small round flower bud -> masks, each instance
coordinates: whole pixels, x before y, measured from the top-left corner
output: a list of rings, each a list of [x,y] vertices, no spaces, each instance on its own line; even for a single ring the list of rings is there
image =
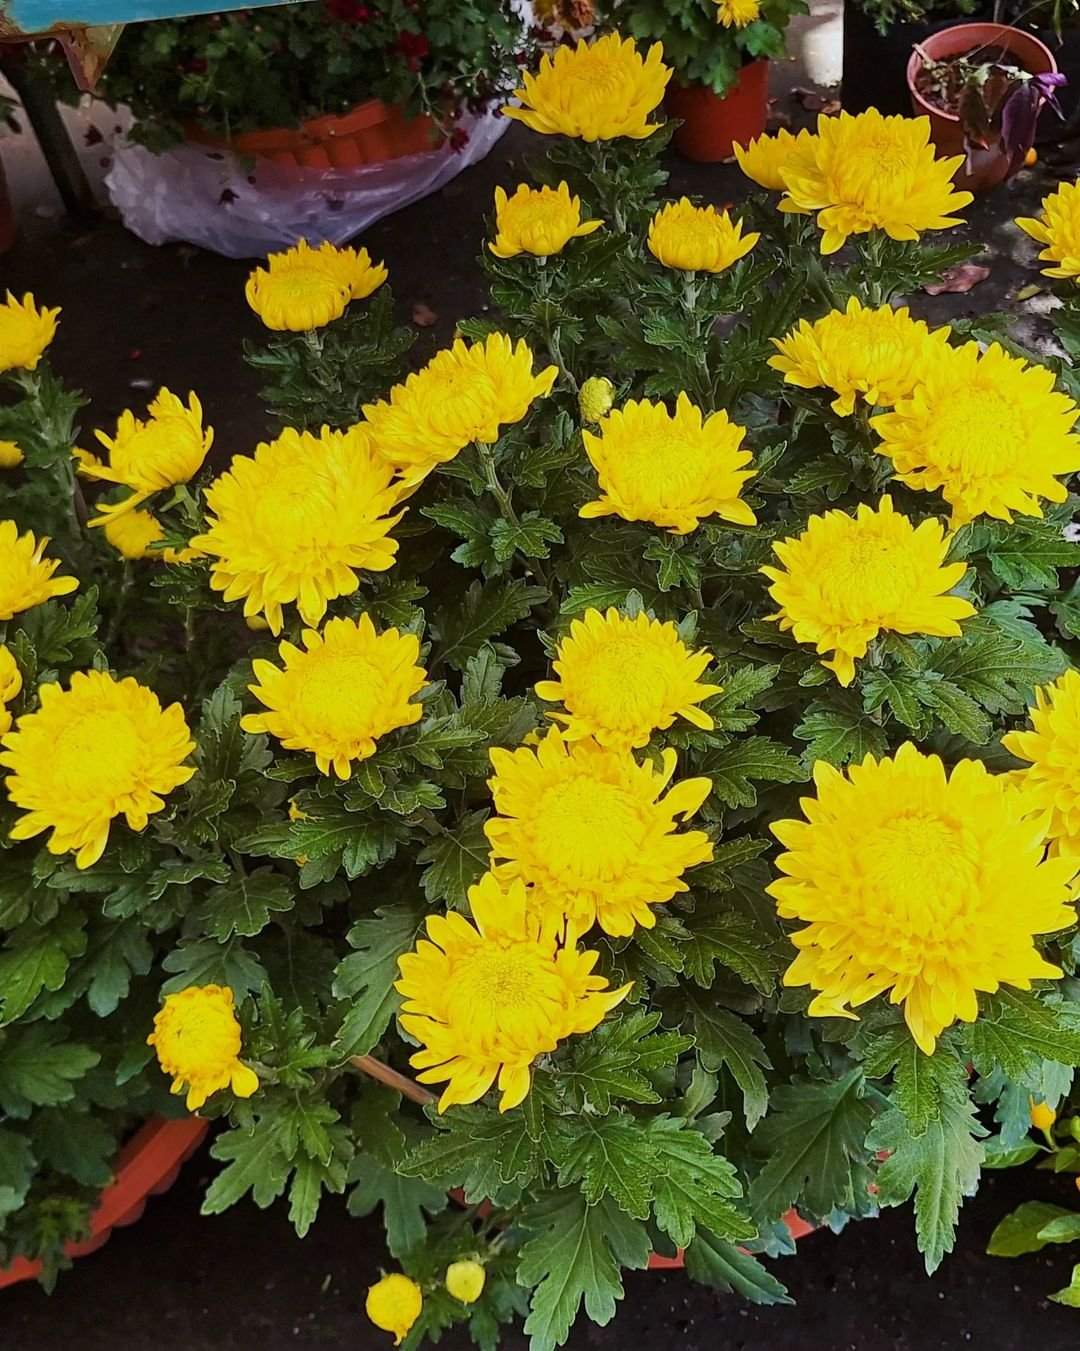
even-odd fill
[[[449,1293],[455,1298],[466,1304],[471,1304],[481,1297],[486,1279],[486,1271],[480,1263],[474,1260],[461,1260],[448,1265],[445,1277],[445,1286]]]
[[[611,380],[605,377],[590,377],[584,381],[579,392],[579,411],[584,422],[596,423],[611,410],[614,400],[615,388]]]
[[[1030,1098],[1029,1105],[1031,1123],[1037,1130],[1047,1131],[1053,1126],[1057,1118],[1057,1112],[1044,1102],[1036,1102]]]
[[[422,1291],[417,1283],[401,1273],[392,1273],[385,1276],[368,1290],[365,1303],[365,1311],[370,1321],[377,1327],[394,1335],[394,1344],[399,1346],[420,1315],[423,1305]]]

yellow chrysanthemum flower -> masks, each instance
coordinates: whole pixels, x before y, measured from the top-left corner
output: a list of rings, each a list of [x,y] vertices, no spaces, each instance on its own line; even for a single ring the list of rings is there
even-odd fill
[[[438,465],[449,461],[474,440],[488,444],[497,441],[502,426],[522,421],[537,398],[548,395],[559,372],[553,364],[534,376],[532,351],[522,339],[515,346],[508,336],[492,333],[485,341],[466,344],[461,338],[392,390],[387,399],[363,408],[378,453],[399,470],[410,485],[420,481]]]
[[[775,864],[785,876],[768,887],[781,917],[806,922],[791,938],[799,953],[783,978],[786,986],[811,986],[817,993],[808,1010],[811,1016],[855,1017],[850,1011],[889,990],[891,1003],[903,1004],[906,1023],[921,1050],[932,1055],[938,1035],[956,1020],[973,1021],[978,1013],[977,992],[994,993],[1002,983],[1028,989],[1033,979],[1060,977],[1061,971],[1041,957],[1032,938],[1071,926],[1077,917],[1067,901],[1077,860],[1045,860],[1044,825],[1025,810],[1022,796],[978,761],[962,760],[947,774],[941,760],[906,743],[893,758],[866,759],[843,774],[821,760],[814,767],[816,797],[801,802],[807,820],[778,820],[770,828],[787,850]]]
[[[151,512],[141,508],[107,519],[103,530],[106,540],[127,560],[141,560],[151,555],[151,545],[164,538],[164,531],[160,523]]]
[[[1052,842],[1052,852],[1080,858],[1080,739],[1080,673],[1070,669],[1054,683],[1035,690],[1036,705],[1027,711],[1032,729],[1010,732],[1002,738],[1002,747],[1031,766],[1019,775],[1018,783],[1025,798],[1034,808],[1049,814],[1048,836]]]
[[[795,136],[783,128],[772,135],[763,135],[748,143],[745,148],[736,143],[734,149],[736,159],[743,173],[760,186],[773,191],[783,190],[786,186],[783,173],[788,160],[796,153],[805,156],[810,149],[813,137],[807,129],[800,130]]]
[[[540,133],[565,135],[592,142],[623,137],[645,139],[663,124],[647,120],[662,100],[672,70],[663,64],[663,45],[655,42],[643,60],[632,40],[613,33],[589,43],[581,39],[574,48],[562,46],[552,55],[543,56],[537,74],[523,73],[523,87],[515,91],[523,106],[504,106],[503,113]]]
[[[177,702],[163,710],[155,693],[130,677],[120,680],[103,671],[75,672],[68,691],[53,682],[39,687],[40,709],[23,716],[4,738],[0,763],[12,771],[5,780],[11,802],[26,812],[12,827],[11,838],[23,841],[51,829],[47,847],[53,855],[76,850],[76,867],[86,869],[98,860],[106,847],[112,820],[122,814],[132,830],[143,831],[150,815],[164,809],[164,796],[189,780],[196,771],[183,763],[194,748],[181,706]]]
[[[950,541],[939,521],[930,518],[915,526],[907,517],[894,511],[890,497],[884,496],[876,510],[868,504],[860,505],[854,518],[837,509],[809,518],[803,534],[772,544],[783,568],[761,567],[761,572],[771,579],[770,594],[781,609],[770,617],[800,642],[813,644],[819,654],[835,654],[823,663],[845,687],[854,681],[856,660],[865,656],[869,644],[882,632],[949,637],[961,636],[959,621],[976,613],[968,600],[946,594],[964,577],[966,563],[945,564]]]
[[[1073,429],[1080,411],[1070,398],[1054,390],[1055,377],[1049,369],[1009,355],[995,342],[983,354],[974,341],[957,348],[944,348],[927,367],[911,398],[900,401],[892,412],[876,416],[870,423],[883,440],[878,449],[892,460],[898,478],[912,488],[931,492],[939,489],[953,510],[954,528],[984,513],[1011,522],[1013,514],[1042,516],[1041,498],[1064,503],[1068,493],[1060,478],[1080,469],[1080,443]]]
[[[681,392],[673,415],[664,404],[631,400],[601,420],[598,434],[583,430],[585,451],[597,472],[601,496],[579,509],[585,519],[615,514],[629,521],[647,521],[681,535],[693,531],[703,518],[716,515],[729,522],[752,526],[757,522],[752,509],[739,497],[744,485],[757,471],[745,468],[751,459],[750,451],[741,449],[745,431],[722,410],[707,416]]]
[[[401,634],[395,627],[378,634],[367,613],[357,621],[340,617],[327,622],[321,633],[309,629],[303,632],[304,650],[286,641],[278,645],[283,669],[266,660],[254,660],[253,668],[257,683],[248,688],[269,711],[245,716],[240,725],[250,733],[267,732],[289,749],[313,752],[320,772],[348,780],[352,762],[373,756],[378,739],[398,728],[414,724],[423,716],[421,706],[410,701],[426,685],[427,673],[418,663],[420,646],[415,634]]]
[[[20,301],[8,290],[4,304],[0,304],[0,373],[16,369],[35,370],[42,356],[54,338],[60,309],[37,308],[33,296],[27,292]]]
[[[162,1072],[173,1077],[172,1092],[179,1095],[187,1085],[186,1108],[197,1112],[213,1093],[228,1087],[239,1098],[249,1098],[259,1089],[259,1081],[255,1071],[241,1062],[241,1029],[235,1013],[233,992],[229,987],[211,984],[204,986],[193,986],[167,996],[154,1021],[154,1030],[147,1038],[147,1044],[153,1046]]]
[[[419,1285],[403,1274],[394,1272],[385,1276],[369,1288],[365,1302],[365,1311],[368,1318],[379,1329],[393,1334],[395,1347],[400,1345],[421,1314],[423,1307],[423,1295]]]
[[[1044,247],[1039,256],[1040,260],[1054,264],[1041,270],[1050,277],[1080,279],[1080,182],[1062,182],[1056,190],[1045,197],[1041,203],[1042,215],[1036,218],[1017,218],[1015,224]]]
[[[444,1285],[451,1296],[466,1304],[473,1304],[479,1299],[483,1292],[486,1282],[486,1270],[480,1262],[472,1259],[453,1261],[447,1268],[444,1279]]]
[[[118,503],[99,506],[100,515],[89,523],[95,526],[139,506],[154,493],[187,482],[200,471],[213,441],[213,429],[203,427],[201,403],[192,392],[186,407],[179,397],[163,387],[149,406],[147,419],[138,419],[129,409],[121,413],[114,437],[97,430],[94,434],[109,453],[106,463],[86,451],[75,449],[80,474],[93,479],[125,486],[132,490],[131,496]]]
[[[6,645],[0,645],[0,736],[10,729],[12,722],[12,715],[7,706],[21,691],[23,682],[20,670],[12,653]]]
[[[712,859],[713,844],[702,830],[675,833],[676,817],[686,821],[698,811],[712,788],[707,777],[680,781],[662,796],[674,774],[677,758],[674,749],[664,751],[660,771],[649,762],[640,765],[629,752],[604,748],[591,739],[571,741],[554,728],[534,747],[490,751],[495,776],[489,781],[498,817],[485,822],[497,878],[519,879],[536,887],[534,902],[546,921],[567,919],[574,932],[585,933],[595,921],[611,936],[629,936],[637,924],[651,929],[656,922],[651,908],[688,889],[681,876],[687,869]]]
[[[306,625],[318,625],[330,601],[355,592],[360,584],[355,570],[386,571],[393,565],[398,546],[389,533],[405,512],[393,513],[407,490],[395,479],[391,466],[375,451],[367,428],[360,424],[342,432],[323,428],[318,435],[286,428],[276,440],[258,445],[253,456],[234,456],[229,469],[207,488],[208,529],[189,543],[212,559],[211,584],[228,602],[243,598],[245,619],[263,613],[273,633],[280,633],[283,624],[282,605],[295,602]]]
[[[963,161],[963,156],[936,159],[927,117],[884,116],[874,108],[857,115],[819,116],[817,133],[788,157],[781,170],[786,190],[780,210],[817,213],[817,227],[822,230],[821,252],[828,255],[840,249],[850,235],[881,229],[896,240],[917,240],[922,232],[963,223],[952,214],[972,201],[972,193],[954,189],[951,179]]]
[[[759,0],[717,0],[716,21],[726,28],[743,28],[760,17],[760,7]]]
[[[558,254],[571,239],[589,235],[604,224],[600,219],[581,221],[581,198],[571,195],[565,180],[555,189],[548,187],[535,189],[527,185],[519,185],[512,196],[508,196],[502,187],[495,187],[496,237],[488,246],[492,253],[503,259],[510,259],[524,252],[541,257]]]
[[[18,444],[12,441],[0,439],[0,469],[14,469],[23,463],[24,455]]]
[[[504,885],[488,872],[468,892],[473,924],[458,913],[429,916],[426,922],[427,938],[398,960],[401,976],[395,987],[403,996],[401,1027],[424,1048],[410,1058],[422,1082],[447,1082],[439,1102],[440,1112],[455,1104],[476,1102],[498,1080],[501,1112],[519,1105],[530,1091],[532,1062],[567,1037],[592,1030],[629,992],[630,985],[611,991],[605,978],[592,975],[599,953],[579,950],[572,940],[561,945],[554,934],[542,932],[522,882],[511,880]]]
[[[612,381],[606,377],[593,376],[586,379],[580,386],[578,402],[580,415],[583,421],[597,424],[604,415],[610,411],[614,403],[615,387]]]
[[[355,249],[351,247],[336,246],[325,241],[317,251],[319,256],[348,287],[348,300],[360,300],[366,298],[387,281],[388,270],[383,262],[373,262],[366,248]]]
[[[750,252],[761,236],[755,232],[742,235],[742,221],[732,221],[728,210],[718,211],[713,206],[695,207],[686,197],[661,207],[652,218],[647,237],[648,250],[665,266],[677,270],[720,273]]]
[[[686,647],[673,623],[655,620],[640,612],[635,618],[624,617],[612,606],[604,616],[594,608],[572,623],[570,633],[559,645],[553,666],[559,680],[537,682],[535,692],[540,699],[563,704],[566,711],[551,712],[547,716],[565,724],[564,738],[572,741],[592,736],[600,745],[621,749],[644,747],[655,730],[668,728],[680,715],[699,728],[712,731],[715,722],[696,705],[721,691],[721,686],[697,683],[713,656],[706,650],[692,651]]]
[[[294,247],[269,256],[265,268],[254,268],[244,288],[248,303],[267,328],[276,331],[300,332],[322,327],[341,317],[352,297],[353,273],[332,248],[329,253],[309,246],[303,239]]]
[[[0,521],[0,623],[12,619],[15,615],[55,597],[69,594],[78,588],[78,579],[71,577],[53,577],[60,564],[59,560],[43,557],[50,540],[45,536],[38,541],[30,530],[20,536],[15,521]]]
[[[852,295],[844,311],[834,310],[812,323],[802,319],[784,338],[772,340],[780,352],[767,363],[783,374],[786,382],[804,388],[828,387],[838,394],[830,406],[842,417],[852,414],[859,396],[869,405],[887,407],[910,395],[921,380],[927,363],[937,361],[950,336],[948,327],[931,331],[923,321],[912,319],[906,306],[895,310],[886,305],[876,309],[865,307]]]

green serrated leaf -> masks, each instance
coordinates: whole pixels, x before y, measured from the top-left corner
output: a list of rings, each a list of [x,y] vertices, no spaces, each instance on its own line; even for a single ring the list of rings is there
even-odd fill
[[[886,1111],[876,1120],[866,1143],[871,1149],[890,1152],[876,1174],[880,1203],[887,1206],[904,1204],[915,1191],[916,1233],[927,1271],[930,1275],[953,1247],[955,1228],[963,1199],[976,1193],[984,1149],[978,1141],[988,1133],[977,1120],[974,1106],[966,1098],[962,1101],[945,1100],[938,1118],[930,1122],[922,1135],[914,1136],[902,1111]]]
[[[534,1287],[524,1331],[531,1337],[530,1351],[553,1351],[564,1344],[581,1304],[593,1322],[604,1327],[615,1315],[617,1302],[624,1295],[620,1268],[643,1269],[647,1266],[650,1248],[647,1231],[641,1223],[623,1214],[609,1197],[590,1207],[578,1191],[564,1191],[546,1196],[527,1207],[519,1218],[520,1227],[532,1236],[521,1246],[518,1273],[519,1282]]]
[[[455,828],[438,836],[417,854],[417,862],[429,864],[421,880],[428,901],[443,901],[452,908],[461,909],[465,906],[468,888],[476,882],[488,867],[490,848],[483,826],[489,812],[482,809],[463,815]]]
[[[804,781],[807,777],[804,765],[790,750],[765,736],[751,736],[731,743],[705,755],[699,769],[713,782],[713,797],[726,806],[753,807],[757,802],[757,792],[753,785],[755,781],[790,783]]]
[[[793,1305],[795,1301],[789,1296],[785,1287],[753,1255],[742,1250],[733,1244],[699,1229],[694,1241],[688,1246],[684,1255],[687,1273],[692,1279],[726,1292],[733,1292],[755,1305]]]
[[[341,961],[335,971],[333,993],[335,997],[352,1001],[338,1032],[335,1044],[344,1058],[368,1054],[384,1034],[400,1002],[394,983],[399,978],[398,958],[413,946],[421,920],[419,912],[410,906],[379,907],[372,918],[360,920],[347,934],[347,943],[356,950]]]
[[[755,1148],[766,1161],[750,1188],[751,1211],[765,1223],[776,1219],[797,1203],[818,1218],[838,1208],[850,1208],[866,1195],[871,1178],[865,1141],[875,1110],[864,1094],[865,1082],[860,1068],[834,1081],[804,1081],[774,1089],[771,1112],[755,1136]]]
[[[765,1047],[749,1025],[736,1015],[718,1006],[705,995],[696,991],[685,990],[683,995],[690,1014],[699,1059],[705,1071],[714,1072],[723,1067],[731,1074],[742,1094],[744,1114],[748,1130],[753,1131],[765,1114],[769,1104],[769,1090],[763,1071],[772,1067]]]

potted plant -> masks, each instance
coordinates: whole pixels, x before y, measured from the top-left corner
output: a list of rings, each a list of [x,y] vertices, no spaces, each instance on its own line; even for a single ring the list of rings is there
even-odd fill
[[[1020,168],[1034,141],[1038,115],[1047,101],[1058,111],[1055,89],[1064,82],[1051,52],[1035,35],[1000,24],[966,23],[942,29],[915,46],[908,63],[907,78],[914,113],[929,117],[932,139],[941,155],[964,154],[964,164],[956,176],[957,183],[976,192],[998,184]]]
[[[447,139],[458,145],[465,134],[454,126],[462,108],[479,109],[507,94],[517,70],[515,57],[529,46],[522,23],[507,0],[474,0],[470,2],[394,0],[368,5],[356,0],[317,0],[311,3],[163,20],[127,27],[101,81],[100,92],[111,103],[128,105],[136,117],[131,139],[158,150],[187,138],[288,165],[349,167],[427,150]]]
[[[614,22],[641,41],[660,40],[673,73],[664,102],[669,115],[682,121],[672,138],[679,152],[693,161],[714,162],[731,158],[734,144],[744,144],[760,135],[766,127],[769,60],[781,56],[785,49],[785,30],[792,14],[808,12],[804,0],[678,0],[617,0],[610,13]]]
[[[12,296],[0,315],[1,437],[23,457],[4,499],[0,557],[0,765],[0,1083],[5,1262],[87,1214],[67,1204],[104,1112],[151,1115],[154,1093],[220,1124],[205,1212],[283,1198],[305,1234],[327,1192],[384,1219],[394,1269],[368,1292],[369,1316],[410,1347],[458,1322],[486,1341],[520,1312],[536,1351],[563,1345],[580,1308],[606,1322],[623,1292],[621,1271],[682,1253],[689,1277],[775,1304],[788,1298],[767,1260],[791,1247],[786,1214],[836,1223],[910,1201],[929,1268],[940,1264],[985,1155],[978,1104],[1003,1113],[1080,1062],[1074,987],[1076,621],[1070,478],[1080,466],[1074,367],[925,325],[893,304],[972,251],[937,241],[969,203],[912,119],[821,118],[816,132],[752,143],[741,162],[778,195],[749,203],[742,218],[688,201],[660,201],[664,60],[612,35],[558,52],[523,79],[515,117],[548,141],[534,182],[500,185],[484,245],[493,307],[406,377],[390,326],[372,322],[385,274],[362,250],[296,247],[253,270],[245,294],[274,337],[256,360],[284,426],[218,470],[200,402],[164,392],[91,440],[74,429],[75,403],[45,361],[57,313]],[[381,385],[355,410],[357,379]]]
[[[843,68],[841,94],[843,109],[858,114],[873,106],[886,115],[907,114],[910,108],[910,97],[905,78],[906,65],[914,44],[922,41],[932,33],[980,10],[980,0],[849,0],[843,8]]]

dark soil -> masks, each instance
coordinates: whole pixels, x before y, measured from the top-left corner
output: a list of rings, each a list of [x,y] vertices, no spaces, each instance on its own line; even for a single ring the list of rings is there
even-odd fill
[[[53,1297],[31,1285],[0,1292],[0,1351],[282,1351],[286,1348],[384,1348],[391,1343],[367,1324],[361,1310],[365,1290],[388,1261],[377,1222],[349,1220],[340,1201],[327,1202],[317,1225],[302,1244],[292,1233],[282,1206],[263,1214],[249,1204],[212,1220],[197,1216],[202,1188],[215,1166],[204,1152],[193,1159],[170,1194],[152,1200],[143,1219],[63,1276]],[[1067,1283],[1070,1253],[1064,1250],[1008,1263],[983,1256],[985,1241],[997,1219],[1028,1195],[1053,1196],[1065,1205],[1077,1199],[1066,1181],[1029,1172],[989,1175],[982,1192],[965,1210],[956,1253],[928,1280],[915,1247],[910,1211],[807,1239],[795,1258],[776,1264],[798,1307],[759,1310],[689,1283],[680,1273],[630,1273],[620,1317],[606,1330],[582,1323],[572,1337],[572,1348],[647,1348],[678,1341],[681,1351],[951,1351],[970,1343],[994,1351],[1075,1351],[1080,1333],[1080,1314],[1048,1303],[1045,1295]],[[0,261],[0,288],[35,291],[40,302],[63,305],[62,325],[51,355],[58,373],[93,397],[83,423],[106,428],[124,406],[141,407],[160,384],[198,392],[217,435],[217,462],[251,448],[266,430],[255,378],[241,360],[240,339],[264,336],[242,297],[248,266],[182,247],[148,248],[109,220],[75,228],[29,215],[15,250]],[[475,262],[496,181],[512,187],[521,175],[523,152],[542,153],[543,146],[515,128],[488,159],[432,198],[377,225],[362,240],[374,256],[386,259],[404,323],[421,304],[438,315],[417,344],[417,360],[449,338],[457,318],[483,309],[484,283]],[[935,323],[1009,306],[1037,328],[1037,307],[1013,301],[1017,289],[1037,280],[1033,246],[1011,224],[1013,216],[1034,214],[1041,195],[1077,169],[1063,152],[972,205],[962,237],[983,240],[991,249],[992,276],[969,293],[918,299],[917,310]],[[697,194],[720,205],[736,201],[747,185],[734,167],[673,165],[672,192]],[[522,1351],[524,1340],[515,1332],[506,1339],[507,1351]],[[468,1344],[459,1332],[442,1343],[452,1351]]]
[[[377,1221],[349,1219],[339,1198],[325,1203],[320,1218],[303,1243],[294,1236],[282,1204],[263,1214],[248,1203],[214,1219],[198,1217],[201,1192],[216,1166],[204,1150],[189,1162],[174,1189],[151,1201],[143,1218],[62,1276],[53,1296],[30,1284],[0,1292],[0,1348],[10,1351],[269,1351],[389,1351],[390,1339],[369,1326],[362,1311],[364,1294],[388,1260]],[[964,1208],[957,1249],[932,1279],[926,1277],[906,1208],[849,1227],[839,1236],[823,1231],[801,1242],[796,1256],[770,1264],[797,1300],[796,1306],[759,1309],[691,1283],[682,1273],[626,1273],[626,1297],[614,1322],[602,1330],[581,1319],[570,1338],[570,1351],[642,1351],[676,1343],[682,1351],[958,1351],[968,1345],[990,1351],[1075,1351],[1080,1333],[1080,1313],[1047,1302],[1046,1294],[1065,1285],[1076,1248],[1010,1261],[985,1257],[983,1247],[996,1221],[1020,1201],[1035,1195],[1070,1205],[1075,1194],[1070,1180],[1018,1169],[987,1176],[981,1193]],[[471,1343],[459,1328],[439,1343],[449,1351],[463,1351]],[[517,1328],[505,1336],[504,1351],[525,1351],[526,1341]]]

